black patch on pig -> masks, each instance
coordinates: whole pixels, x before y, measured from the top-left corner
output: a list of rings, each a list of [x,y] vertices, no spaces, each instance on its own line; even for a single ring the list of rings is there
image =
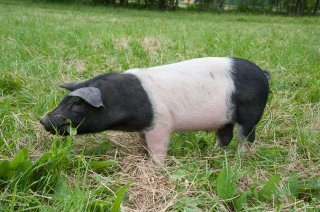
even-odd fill
[[[55,110],[51,112],[48,116],[50,120],[54,120],[51,113],[58,113],[63,115],[66,119],[70,119],[75,125],[80,124],[78,128],[78,134],[98,132],[106,130],[137,131],[142,131],[152,125],[153,121],[153,109],[150,100],[139,79],[135,75],[129,74],[103,74],[82,83],[77,83],[77,87],[74,90],[85,87],[95,87],[101,90],[102,95],[103,107],[97,108],[90,105],[78,97],[66,96]],[[80,101],[81,107],[84,108],[82,112],[77,113],[73,117],[69,110],[73,107],[71,101]],[[69,106],[65,107],[66,103]]]
[[[243,126],[244,130],[250,133],[250,131],[254,131],[255,126],[261,118],[268,99],[269,87],[268,80],[266,74],[255,64],[247,60],[238,58],[232,58],[232,75],[235,87],[235,91],[232,95],[232,102],[234,106],[234,112],[233,117],[234,121]]]

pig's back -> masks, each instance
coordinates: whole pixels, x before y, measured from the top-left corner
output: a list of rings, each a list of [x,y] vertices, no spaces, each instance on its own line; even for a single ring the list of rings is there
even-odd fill
[[[213,58],[200,58],[172,64],[143,69],[129,70],[127,73],[133,74],[139,78],[150,99],[153,106],[154,114],[154,123],[161,123],[171,126],[173,130],[211,130],[230,122],[232,111],[231,96],[234,91],[234,83],[232,79],[232,58]]]

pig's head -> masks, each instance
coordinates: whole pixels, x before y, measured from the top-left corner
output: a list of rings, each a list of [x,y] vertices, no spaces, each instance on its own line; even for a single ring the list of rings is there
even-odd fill
[[[69,134],[67,129],[70,125],[74,128],[78,128],[77,129],[78,134],[81,134],[94,132],[101,131],[101,123],[103,123],[106,112],[106,110],[104,106],[100,89],[95,87],[82,87],[77,89],[73,84],[63,84],[60,86],[66,88],[71,91],[68,95],[67,94],[64,98],[56,108],[44,117],[40,119],[40,123],[44,126],[46,130],[53,134],[67,135]]]

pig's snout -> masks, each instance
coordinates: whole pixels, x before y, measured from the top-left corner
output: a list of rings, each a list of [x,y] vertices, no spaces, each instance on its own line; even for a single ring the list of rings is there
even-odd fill
[[[51,125],[49,120],[47,116],[40,118],[39,121],[45,128],[47,130],[49,130],[49,126]]]
[[[39,121],[44,127],[47,131],[53,134],[57,133],[57,132],[61,135],[65,135],[66,127],[67,127],[66,120],[63,116],[61,116],[57,115],[53,117],[45,116],[39,119]]]

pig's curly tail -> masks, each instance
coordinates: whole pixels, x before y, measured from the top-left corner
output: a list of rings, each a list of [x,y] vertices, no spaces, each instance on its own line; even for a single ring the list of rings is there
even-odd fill
[[[268,81],[270,81],[271,77],[271,73],[269,71],[263,70],[264,73]],[[273,93],[272,92],[269,87],[269,93]]]
[[[269,81],[270,81],[271,75],[272,74],[268,71],[264,70],[263,71],[268,80]]]

